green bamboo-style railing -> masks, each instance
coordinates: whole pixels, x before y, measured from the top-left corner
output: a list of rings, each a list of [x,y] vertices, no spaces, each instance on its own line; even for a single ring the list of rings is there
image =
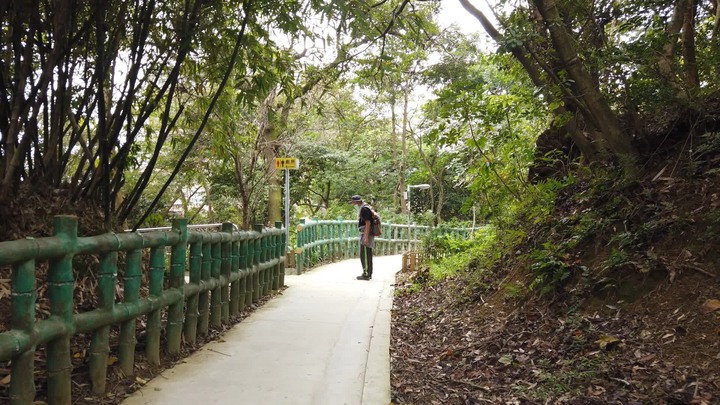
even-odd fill
[[[319,263],[328,262],[359,256],[359,233],[357,227],[357,220],[345,220],[339,219],[335,221],[329,220],[313,220],[309,221],[301,220],[301,224],[297,228],[297,235],[295,253],[296,270],[299,274]],[[412,250],[416,250],[422,237],[433,229],[427,226],[385,223],[382,227],[382,236],[375,238],[374,255],[400,254]],[[472,228],[446,228],[446,231],[467,237],[472,233]]]
[[[284,285],[285,235],[279,222],[275,228],[256,227],[253,231],[235,231],[233,224],[223,224],[220,232],[200,232],[188,228],[186,219],[175,219],[170,230],[81,237],[77,236],[77,217],[57,216],[54,223],[54,236],[0,243],[0,266],[12,266],[11,330],[0,334],[0,361],[11,360],[10,405],[32,404],[36,394],[34,382],[36,347],[47,345],[47,400],[50,405],[71,405],[71,338],[76,333],[92,333],[88,361],[93,391],[98,395],[104,393],[110,350],[116,350],[120,369],[127,378],[133,377],[136,343],[136,322],[146,316],[145,353],[149,362],[159,365],[161,357],[161,336],[165,337],[165,353],[174,354],[180,351],[182,339],[193,345],[199,335],[206,335],[211,327],[218,327],[252,303]],[[77,314],[73,302],[73,258],[84,255],[98,255],[97,309]],[[50,317],[37,319],[35,311],[36,293],[35,264],[47,260],[49,264],[47,277]],[[118,255],[121,251],[126,255],[122,279],[123,301],[116,303],[116,287],[118,283]],[[148,253],[148,297],[140,297],[144,253]],[[110,328],[119,324],[120,331],[118,348],[109,346]],[[170,249],[170,266],[166,267],[166,249]],[[167,318],[163,333],[162,316],[164,310]],[[186,270],[190,278],[186,283]],[[164,288],[166,276],[168,288]]]

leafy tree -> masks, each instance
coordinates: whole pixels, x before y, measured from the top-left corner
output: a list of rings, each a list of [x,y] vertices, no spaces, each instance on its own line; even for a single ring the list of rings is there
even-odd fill
[[[469,207],[480,202],[481,210],[488,214],[496,208],[518,200],[529,185],[527,181],[528,167],[533,158],[533,143],[546,122],[547,111],[544,104],[535,96],[534,90],[522,73],[517,63],[506,55],[478,56],[471,40],[462,38],[455,32],[440,40],[440,45],[447,50],[438,63],[426,71],[426,82],[434,88],[435,97],[425,105],[426,121],[419,129],[420,134],[424,133],[423,142],[435,150],[434,154],[444,154],[450,156],[439,160],[446,162],[446,169],[438,167],[429,171],[430,176],[444,176],[445,170],[456,167],[456,184],[467,186],[475,198],[473,202],[467,202]],[[423,160],[428,168],[434,167],[427,155]]]
[[[248,23],[255,15],[251,2],[191,2],[184,4],[151,1],[115,2],[112,8],[105,2],[4,3],[1,9],[3,56],[0,71],[0,179],[0,195],[12,199],[22,183],[44,182],[57,188],[66,182],[73,198],[96,198],[103,202],[106,223],[110,222],[112,211],[115,207],[120,220],[127,218],[147,186],[165,144],[183,112],[183,72],[188,60],[203,54],[194,46],[211,32],[226,32],[235,39],[230,59],[225,65],[226,73],[234,66]],[[143,163],[143,171],[121,205],[114,207],[130,165],[138,163],[134,158],[138,141],[152,143],[153,154]],[[210,102],[204,120],[199,123],[193,139],[199,138],[214,103]],[[220,93],[226,82],[224,77],[215,89],[215,94]],[[155,206],[160,198],[159,194],[150,207]],[[177,170],[170,173],[171,180]]]
[[[630,174],[636,170],[636,157],[643,152],[636,148],[643,141],[653,144],[640,117],[658,94],[650,94],[661,90],[673,95],[681,108],[692,108],[692,101],[697,95],[717,88],[717,82],[708,62],[713,59],[710,51],[717,40],[716,29],[710,29],[715,12],[711,9],[699,7],[697,2],[682,0],[671,2],[636,1],[619,3],[614,2],[534,0],[522,5],[505,8],[509,12],[496,14],[502,28],[495,27],[485,15],[467,0],[460,0],[465,9],[473,15],[502,49],[517,59],[548,102],[555,116],[554,125],[563,130],[554,132],[558,138],[569,137],[589,161],[612,157],[621,162]],[[704,35],[698,36],[698,25]]]
[[[392,170],[390,157],[392,153],[387,140],[389,122],[373,110],[364,109],[355,94],[340,87],[326,90],[322,102],[315,102],[316,108],[308,110],[308,114],[291,116],[291,127],[295,135],[296,142],[288,146],[291,154],[301,158],[301,168],[298,172],[293,171],[291,184],[293,201],[298,201],[300,205],[307,208],[304,213],[314,217],[319,211],[327,212],[336,201],[345,203],[352,194],[360,194],[369,199],[376,197],[375,204],[387,205],[395,183],[391,180],[397,175]]]
[[[393,194],[393,208],[403,214],[407,214],[407,203],[403,192],[406,188],[406,179],[410,166],[408,159],[408,148],[411,143],[409,135],[411,120],[411,99],[414,88],[419,84],[423,65],[427,58],[428,46],[438,32],[438,27],[430,21],[429,14],[434,8],[426,8],[419,13],[411,25],[397,25],[389,28],[389,35],[383,38],[381,46],[360,61],[361,68],[357,73],[356,81],[361,87],[369,89],[376,93],[378,102],[388,105],[392,122],[390,138],[393,148],[393,169],[399,174]]]
[[[296,100],[319,83],[334,80],[341,68],[360,44],[386,37],[390,27],[401,27],[409,1],[369,2],[333,2],[237,1],[221,2],[191,1],[184,3],[150,0],[108,2],[64,1],[50,3],[4,2],[0,8],[0,37],[2,45],[0,69],[0,196],[13,199],[22,184],[47,184],[54,188],[66,187],[74,199],[89,198],[102,201],[107,227],[115,214],[121,222],[133,216],[138,225],[159,205],[166,190],[181,190],[182,186],[170,187],[213,119],[213,111],[224,97],[235,97],[244,107],[262,105],[256,101],[265,99],[270,114],[261,118],[258,131],[264,135],[262,164],[269,165],[277,138],[273,128],[283,132],[284,120]],[[332,21],[335,38],[314,34],[310,40],[330,40],[336,43],[337,57],[325,70],[299,66],[273,39],[284,32],[293,43],[303,35],[311,34],[309,22],[319,19],[322,26]],[[143,201],[169,141],[185,147],[148,205]],[[188,111],[189,107],[205,107],[205,111]],[[139,170],[138,175],[126,176],[129,170]],[[235,90],[223,95],[229,83]],[[148,207],[141,213],[137,210],[140,205]]]

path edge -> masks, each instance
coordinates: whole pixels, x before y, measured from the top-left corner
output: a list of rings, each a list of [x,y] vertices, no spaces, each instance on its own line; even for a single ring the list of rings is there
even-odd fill
[[[379,300],[378,308],[374,322],[369,348],[361,404],[368,405],[391,404],[390,365],[390,352],[391,314],[393,302],[393,295],[396,275],[396,271],[391,278],[385,280]]]

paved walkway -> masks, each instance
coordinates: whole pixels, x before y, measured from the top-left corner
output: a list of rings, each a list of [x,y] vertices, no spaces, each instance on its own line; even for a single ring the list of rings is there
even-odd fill
[[[285,276],[287,289],[223,335],[221,341],[210,343],[178,365],[162,373],[125,401],[123,405],[239,404],[268,405],[282,404],[305,405],[386,405],[390,403],[389,347],[390,335],[390,314],[394,276],[401,266],[401,256],[375,257],[373,280],[360,282],[354,278],[361,273],[359,259],[349,260],[319,267],[299,276]]]

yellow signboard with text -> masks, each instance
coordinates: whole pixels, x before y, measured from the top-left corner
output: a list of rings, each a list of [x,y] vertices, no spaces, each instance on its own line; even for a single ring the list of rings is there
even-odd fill
[[[276,169],[286,169],[295,170],[299,169],[299,159],[291,157],[283,157],[281,158],[275,158],[275,163]]]

